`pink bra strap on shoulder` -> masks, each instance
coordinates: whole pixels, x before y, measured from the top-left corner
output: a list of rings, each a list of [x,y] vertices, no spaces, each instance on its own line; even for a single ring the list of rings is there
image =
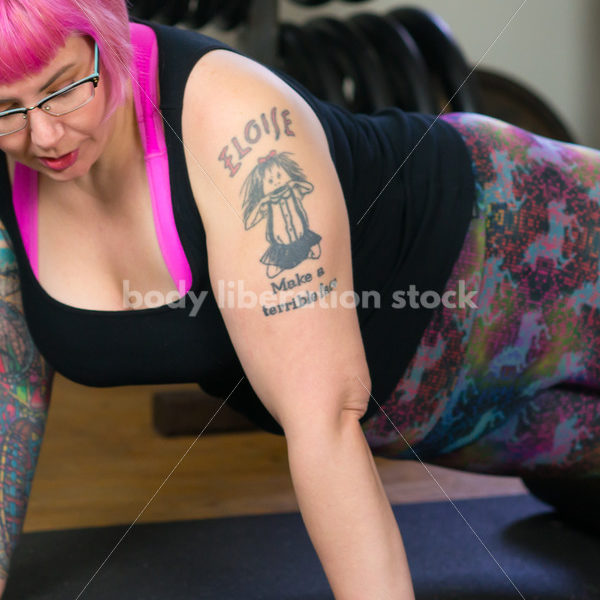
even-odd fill
[[[38,274],[38,228],[37,191],[38,175],[36,171],[16,161],[12,194],[13,203],[15,214],[25,250],[32,270],[37,278]]]
[[[139,127],[144,147],[146,165],[150,188],[155,227],[159,244],[168,269],[181,295],[190,290],[192,283],[192,274],[176,228],[172,206],[168,159],[161,114],[158,109],[159,103],[157,95],[158,86],[156,76],[158,69],[158,46],[155,34],[151,27],[135,23],[130,23],[131,42],[134,48],[134,59],[132,85]]]

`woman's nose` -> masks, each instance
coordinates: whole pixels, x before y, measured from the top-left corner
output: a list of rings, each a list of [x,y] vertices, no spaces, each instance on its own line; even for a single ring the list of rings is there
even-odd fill
[[[44,114],[42,110],[38,109],[34,109],[28,113],[29,126],[32,143],[41,149],[51,151],[56,148],[64,133],[64,127],[60,120],[52,115]]]

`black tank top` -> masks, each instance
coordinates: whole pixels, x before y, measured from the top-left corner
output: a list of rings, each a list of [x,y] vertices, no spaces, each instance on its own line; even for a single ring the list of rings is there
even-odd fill
[[[434,290],[441,294],[462,246],[471,217],[475,214],[475,187],[469,154],[461,137],[451,125],[438,119],[418,144],[436,117],[389,108],[370,115],[356,114],[319,99],[285,73],[270,68],[306,100],[322,123],[346,200],[351,230],[352,263],[355,291],[377,291],[381,296],[381,308],[359,304],[357,311],[372,382],[372,397],[384,405],[414,354],[434,309],[394,308],[392,292],[414,286],[419,290]],[[227,403],[266,431],[284,433],[254,393],[236,355],[209,282],[205,233],[189,182],[182,144],[181,120],[183,93],[190,71],[204,54],[217,47],[241,53],[217,40],[197,32],[137,20],[153,28],[158,39],[159,57],[160,110],[169,126],[165,130],[175,224],[193,276],[191,289],[197,298],[203,290],[209,292],[195,318],[189,318],[187,310],[175,310],[167,305],[139,310],[101,311],[70,307],[47,295],[32,271],[15,216],[5,155],[0,152],[0,216],[11,238],[18,263],[26,322],[37,348],[56,371],[80,384],[99,387],[144,384],[197,383],[210,394],[224,399],[242,379]],[[362,423],[378,409],[372,398]]]

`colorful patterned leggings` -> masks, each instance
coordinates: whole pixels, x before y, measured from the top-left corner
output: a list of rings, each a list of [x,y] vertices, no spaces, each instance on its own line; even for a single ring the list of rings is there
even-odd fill
[[[399,459],[420,459],[425,462],[472,472],[514,476],[575,477],[600,476],[600,151],[537,136],[499,120],[474,113],[452,113],[440,117],[454,126],[465,140],[471,154],[480,216],[472,220],[460,255],[445,290],[457,290],[461,279],[467,291],[478,290],[472,300],[478,307],[448,308],[442,304],[436,309],[413,358],[391,396],[381,404],[385,413],[377,411],[362,427],[374,455]]]

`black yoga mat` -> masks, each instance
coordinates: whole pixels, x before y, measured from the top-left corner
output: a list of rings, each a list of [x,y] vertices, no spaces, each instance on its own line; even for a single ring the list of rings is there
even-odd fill
[[[135,525],[80,596],[84,587],[125,532],[129,525],[24,534],[15,554],[4,600],[107,600],[331,600],[333,596],[298,513]],[[393,506],[394,512],[401,529],[411,569],[417,600],[559,600],[590,600],[600,598],[600,538],[564,524],[550,507],[527,494],[455,501],[462,517],[448,501]],[[485,545],[481,544],[470,526]]]

